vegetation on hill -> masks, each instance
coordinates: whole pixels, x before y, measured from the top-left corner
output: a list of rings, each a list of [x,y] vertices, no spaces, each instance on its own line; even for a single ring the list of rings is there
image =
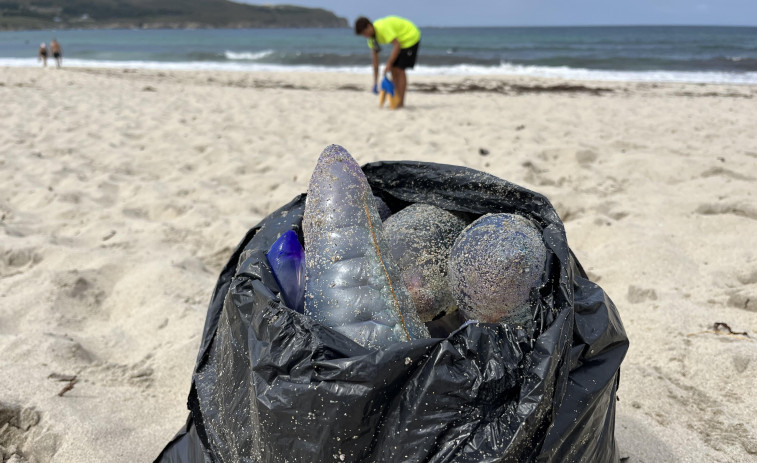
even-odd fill
[[[28,0],[14,1],[0,0],[0,30],[49,29],[166,28],[239,28],[310,27],[347,27],[347,21],[327,10],[285,5],[251,5],[222,0]]]

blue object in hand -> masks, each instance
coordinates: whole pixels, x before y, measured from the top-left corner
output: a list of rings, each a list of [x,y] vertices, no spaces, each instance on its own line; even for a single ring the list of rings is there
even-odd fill
[[[300,313],[304,313],[304,301],[305,255],[304,250],[298,239],[296,231],[288,230],[276,240],[266,255],[274,276],[280,288],[283,301],[288,307]]]
[[[381,83],[381,90],[384,91],[393,97],[394,95],[394,86],[392,81],[386,76],[385,75]]]
[[[374,84],[372,88],[372,92],[375,94],[378,94],[379,92],[376,84]]]

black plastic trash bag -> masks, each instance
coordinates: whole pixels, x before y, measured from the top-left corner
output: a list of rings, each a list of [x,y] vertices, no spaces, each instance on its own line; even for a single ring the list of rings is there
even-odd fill
[[[299,195],[248,232],[221,273],[210,304],[188,402],[190,413],[187,423],[157,458],[157,462],[477,462],[575,461],[594,462],[619,461],[614,436],[616,394],[620,365],[629,345],[616,307],[600,287],[590,281],[568,246],[563,225],[546,197],[482,172],[462,167],[416,162],[376,162],[362,167],[374,192],[396,212],[408,204],[420,201],[449,210],[475,214],[512,212],[527,216],[541,227],[548,252],[543,287],[533,290],[535,336],[497,324],[469,324],[445,338],[433,338],[395,344],[387,349],[370,352],[345,337],[284,306],[277,297],[279,290],[264,255],[279,235],[292,228],[300,234],[306,195]]]

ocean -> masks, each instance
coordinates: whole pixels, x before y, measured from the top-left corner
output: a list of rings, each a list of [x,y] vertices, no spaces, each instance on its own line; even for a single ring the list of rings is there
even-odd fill
[[[653,26],[614,26],[610,27],[581,27],[423,28],[418,63],[412,73],[428,75],[464,75],[503,74],[600,80],[655,81],[757,84],[757,27]],[[39,66],[36,56],[39,44],[57,38],[64,49],[64,66],[164,69],[315,72],[334,71],[370,73],[370,53],[364,38],[355,35],[351,29],[250,29],[244,30],[73,30],[0,32],[0,66]],[[381,55],[385,60],[390,49],[387,45]]]

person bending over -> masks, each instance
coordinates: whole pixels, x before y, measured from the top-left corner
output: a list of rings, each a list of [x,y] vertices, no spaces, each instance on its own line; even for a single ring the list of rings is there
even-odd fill
[[[392,49],[383,71],[383,74],[391,73],[392,79],[399,101],[397,108],[404,107],[404,98],[407,85],[406,69],[413,69],[416,60],[421,37],[421,32],[411,21],[397,16],[388,16],[372,22],[366,17],[359,17],[355,23],[355,34],[368,38],[368,45],[372,51],[373,81],[373,92],[378,94],[378,75],[380,44],[392,44]]]

